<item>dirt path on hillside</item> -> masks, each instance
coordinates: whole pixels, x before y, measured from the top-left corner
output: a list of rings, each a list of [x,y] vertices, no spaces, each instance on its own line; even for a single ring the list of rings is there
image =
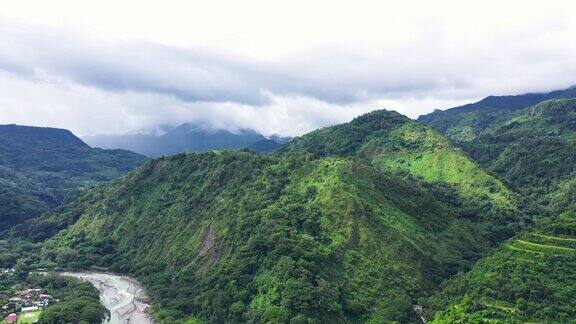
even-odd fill
[[[154,323],[150,316],[145,312],[149,306],[144,288],[139,282],[129,277],[106,273],[88,272],[64,272],[60,275],[74,277],[86,280],[93,284],[100,292],[100,301],[103,306],[109,310],[111,315],[110,320],[103,323],[118,324],[132,323],[143,324],[152,324]]]

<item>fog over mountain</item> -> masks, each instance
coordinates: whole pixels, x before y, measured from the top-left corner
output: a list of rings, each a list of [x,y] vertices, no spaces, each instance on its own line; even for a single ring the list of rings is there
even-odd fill
[[[111,149],[125,149],[151,157],[188,152],[203,152],[215,150],[247,148],[257,152],[272,152],[291,139],[272,135],[269,139],[256,131],[248,129],[236,129],[231,131],[224,129],[216,129],[200,124],[185,123],[161,135],[141,134],[113,135],[102,135],[88,136],[83,138],[90,146]]]

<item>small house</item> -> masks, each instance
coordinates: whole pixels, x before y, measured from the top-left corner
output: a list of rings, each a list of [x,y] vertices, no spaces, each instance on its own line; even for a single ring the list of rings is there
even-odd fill
[[[14,313],[10,314],[9,314],[6,319],[5,318],[6,323],[10,324],[14,324],[17,323],[17,315]]]

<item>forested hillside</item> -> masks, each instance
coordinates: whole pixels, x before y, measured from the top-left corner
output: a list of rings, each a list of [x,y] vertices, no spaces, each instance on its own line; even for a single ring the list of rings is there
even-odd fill
[[[0,16],[0,324],[576,324],[576,56],[576,1],[567,1],[173,1],[18,1],[3,1]]]
[[[487,169],[498,174],[528,201],[539,207],[545,208],[549,205],[555,203],[551,195],[562,187],[566,181],[572,180],[576,170],[576,99],[558,99],[541,102],[537,105],[501,115],[490,123],[476,129],[474,137],[466,138],[455,138],[454,142],[470,155],[474,160]],[[455,132],[468,127],[460,125],[449,128]]]
[[[316,156],[349,156],[363,161],[378,169],[411,175],[429,183],[442,183],[444,187],[453,189],[463,198],[468,211],[476,217],[491,217],[493,222],[512,223],[507,217],[517,209],[516,197],[498,180],[489,175],[458,149],[452,146],[447,139],[432,129],[413,121],[395,112],[379,112],[366,114],[355,119],[351,123],[325,128],[296,139],[286,147],[287,151],[298,154],[310,153]]]
[[[420,315],[437,322],[530,321],[566,321],[576,319],[573,269],[576,264],[576,196],[574,152],[576,99],[554,99],[526,108],[509,110],[473,132],[474,138],[448,138],[431,128],[392,111],[375,111],[345,124],[324,128],[295,139],[275,153],[260,156],[248,150],[182,154],[147,161],[141,168],[108,185],[87,191],[56,211],[10,230],[9,237],[17,243],[13,248],[1,247],[0,260],[17,267],[82,269],[97,267],[135,276],[147,286],[156,319],[168,322],[191,321],[226,322],[417,322]],[[415,305],[422,305],[422,312],[415,312]]]
[[[135,275],[147,285],[154,305],[154,315],[161,320],[171,321],[195,318],[211,321],[256,321],[265,322],[342,321],[416,321],[413,305],[421,294],[431,291],[449,276],[468,269],[494,246],[512,235],[521,216],[517,209],[517,198],[499,181],[487,174],[436,132],[394,112],[378,111],[360,117],[349,123],[323,129],[301,137],[273,155],[263,156],[248,152],[219,152],[179,155],[151,160],[138,170],[108,186],[87,193],[58,212],[37,221],[33,228],[69,226],[43,245],[53,253],[44,253],[38,264],[47,267],[58,265],[70,268],[103,267]]]
[[[537,218],[531,228],[522,232],[508,241],[490,256],[482,260],[468,273],[459,275],[446,283],[441,292],[421,301],[428,306],[428,315],[440,322],[477,322],[495,320],[510,322],[568,322],[576,319],[575,291],[576,243],[576,186],[574,180],[576,173],[576,99],[557,99],[540,102],[536,106],[501,113],[480,127],[469,123],[465,119],[452,124],[446,124],[446,130],[452,134],[473,134],[473,136],[454,136],[453,141],[480,164],[499,175],[524,198],[524,202]]]
[[[132,170],[145,161],[145,157],[128,151],[120,150],[112,150],[92,149],[69,131],[60,129],[31,127],[12,125],[0,125],[0,233],[5,230],[28,219],[36,217],[58,206],[70,192],[80,189],[91,187],[118,177]]]

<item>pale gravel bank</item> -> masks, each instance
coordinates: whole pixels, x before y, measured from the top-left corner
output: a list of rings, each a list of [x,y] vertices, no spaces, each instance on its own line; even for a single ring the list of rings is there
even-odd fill
[[[109,320],[103,323],[116,324],[136,323],[139,324],[153,324],[153,321],[146,311],[149,306],[147,297],[144,289],[139,282],[129,277],[109,273],[87,272],[64,272],[60,275],[74,277],[86,280],[95,286],[100,291],[100,301],[102,305],[110,311],[111,316]]]

